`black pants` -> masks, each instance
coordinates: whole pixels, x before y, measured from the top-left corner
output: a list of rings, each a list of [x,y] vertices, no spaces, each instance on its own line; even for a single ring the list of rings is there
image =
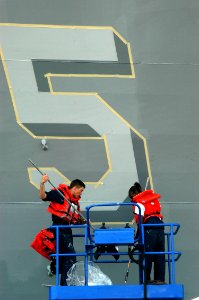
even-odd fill
[[[59,253],[76,253],[74,248],[73,243],[72,229],[70,228],[60,228],[59,231]],[[64,286],[67,285],[66,278],[67,280],[67,273],[68,271],[76,261],[76,256],[61,256],[59,259],[59,273],[61,274],[60,285]]]
[[[156,227],[149,226],[145,227],[145,251],[148,252],[164,252],[165,250],[165,242],[164,231],[164,227],[160,226]],[[151,276],[152,264],[154,261],[154,280],[159,280],[164,282],[165,280],[165,255],[163,254],[156,254],[152,255],[146,255],[145,257],[145,261],[146,279],[147,281],[151,280]],[[146,221],[146,225],[147,223],[154,224],[158,224],[163,223],[159,218],[155,217],[151,217]]]

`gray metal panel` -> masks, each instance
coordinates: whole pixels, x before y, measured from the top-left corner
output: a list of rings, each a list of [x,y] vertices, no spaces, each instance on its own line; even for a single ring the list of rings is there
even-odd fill
[[[44,136],[65,137],[76,137],[74,136],[83,137],[100,137],[100,135],[88,125],[86,124],[51,124],[53,123],[47,124],[38,124],[32,123],[34,124],[28,123],[24,123],[23,125],[27,127],[27,129],[31,131],[34,135],[39,136]]]
[[[2,225],[0,231],[4,246],[0,248],[0,295],[0,299],[9,300],[15,300],[19,299],[23,300],[28,299],[37,299],[46,300],[48,296],[48,290],[42,287],[41,283],[46,282],[46,268],[47,260],[43,259],[41,256],[36,254],[29,246],[34,237],[34,235],[46,226],[50,225],[50,215],[43,213],[47,205],[38,203],[37,205],[33,204],[27,205],[0,205],[0,216]]]
[[[199,61],[198,16],[199,2],[195,0],[157,0],[153,1],[143,0],[110,0],[104,1],[82,0],[40,1],[20,0],[16,1],[2,0],[0,4],[0,22],[81,25],[113,25],[133,45],[136,79],[132,84],[133,88],[128,88],[129,94],[120,88],[119,80],[115,80],[113,84],[112,93],[107,93],[106,98],[111,105],[147,137],[148,141],[152,172],[156,189],[162,194],[165,201],[179,201],[179,204],[163,205],[167,221],[177,221],[182,224],[182,228],[177,239],[178,248],[184,252],[182,257],[177,266],[177,272],[178,282],[185,283],[185,294],[186,300],[199,296],[198,281],[199,272],[198,263],[199,252],[197,239],[198,217],[198,185],[199,173],[198,150],[198,113],[199,109],[198,100],[198,65]],[[10,241],[2,247],[4,258],[1,264],[1,272],[2,294],[0,298],[6,300],[47,299],[47,290],[40,288],[40,282],[44,281],[45,271],[45,262],[34,253],[29,256],[28,243],[34,234],[35,218],[23,235],[22,245],[26,248],[25,257],[22,246],[18,252],[10,251],[11,246],[16,246],[17,240]],[[28,143],[31,147],[35,144],[30,138],[21,136],[22,129],[16,126],[10,100],[6,93],[6,89],[1,79],[1,87],[0,96],[3,109],[0,120],[1,146],[9,135],[9,143],[4,147],[0,147],[1,164],[1,199],[7,198],[8,181],[17,192],[16,199],[24,199],[32,195],[31,200],[35,200],[36,195],[35,190],[28,182],[24,182],[26,167],[22,159],[16,158],[16,152],[24,156],[22,145]],[[13,225],[9,222],[11,218],[18,225],[19,209],[7,205],[3,211],[6,218],[1,219],[8,228],[4,235],[8,239],[7,233],[13,232]],[[16,273],[18,265],[15,259],[17,255],[26,262],[25,266],[20,264],[19,274],[13,279],[12,272]],[[37,225],[39,230],[41,226],[48,223],[47,218],[42,215],[38,215]],[[20,237],[19,233],[23,226],[16,225],[14,237]],[[34,205],[27,214],[29,221],[34,214]],[[180,201],[192,201],[197,203],[181,204]],[[11,259],[12,265],[8,273],[8,265]],[[109,268],[107,274],[113,275]],[[5,211],[13,212],[12,216]],[[24,273],[26,278],[20,279]],[[26,187],[24,192],[21,186]],[[33,155],[33,150],[28,154]],[[21,170],[19,175],[17,169]]]
[[[71,28],[59,28],[54,27],[52,32],[52,28],[44,27],[40,31],[38,27],[30,26],[31,27],[23,26],[20,27],[16,26],[9,26],[0,29],[1,39],[4,45],[4,50],[6,51],[7,59],[14,60],[30,61],[32,59],[42,59],[46,61],[51,60],[60,60],[64,61],[71,60],[79,61],[83,60],[90,61],[110,61],[117,62],[117,56],[114,39],[114,35],[110,27],[104,30],[104,28],[99,28],[99,30],[87,30],[87,28]],[[9,47],[6,43],[11,39],[13,42],[13,46]],[[59,51],[55,51],[55,48],[59,48]]]
[[[138,172],[138,176],[139,182],[143,188],[144,189],[150,188],[149,180],[148,176],[146,158],[144,150],[143,141],[144,140],[142,140],[132,132],[131,133],[132,142],[133,146],[135,155],[135,159]],[[132,185],[134,184],[132,181]]]

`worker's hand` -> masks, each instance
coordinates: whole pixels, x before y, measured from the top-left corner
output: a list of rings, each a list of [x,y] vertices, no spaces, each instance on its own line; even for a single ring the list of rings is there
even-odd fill
[[[44,174],[41,179],[41,184],[45,184],[49,179],[48,175],[46,174]]]
[[[79,216],[77,223],[80,224],[84,225],[85,224],[87,223],[87,220],[82,218],[83,217]]]

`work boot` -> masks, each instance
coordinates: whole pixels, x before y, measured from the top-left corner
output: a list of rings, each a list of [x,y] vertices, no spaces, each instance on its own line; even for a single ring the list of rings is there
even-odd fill
[[[149,284],[155,284],[155,280],[149,280],[148,279],[147,284],[151,285]]]

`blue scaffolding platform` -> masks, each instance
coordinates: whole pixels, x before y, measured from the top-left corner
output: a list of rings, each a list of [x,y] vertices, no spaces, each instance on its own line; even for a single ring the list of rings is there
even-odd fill
[[[146,283],[144,279],[144,268],[139,265],[139,284],[129,285],[122,284],[120,285],[104,285],[88,286],[88,262],[93,260],[93,249],[99,245],[121,245],[132,246],[136,243],[140,245],[144,245],[144,226],[157,226],[154,224],[141,224],[139,230],[140,233],[137,239],[134,239],[134,228],[128,228],[95,229],[91,227],[89,222],[90,218],[90,210],[94,207],[98,206],[131,205],[137,205],[130,203],[112,203],[106,204],[92,205],[86,208],[87,210],[87,224],[83,225],[53,226],[51,227],[56,227],[57,236],[56,245],[56,253],[52,255],[57,258],[64,255],[68,256],[72,254],[61,254],[58,252],[59,246],[59,227],[84,228],[84,235],[76,235],[84,238],[84,252],[74,254],[74,255],[84,257],[85,285],[83,286],[59,286],[59,266],[58,259],[56,259],[56,286],[49,286],[49,300],[138,300],[142,299],[146,300],[165,300],[169,299],[174,300],[184,300],[184,285],[176,283],[175,263],[181,255],[181,252],[175,251],[174,244],[174,237],[177,233],[180,227],[180,225],[176,223],[169,223],[159,224],[157,225],[166,227],[165,233],[166,243],[166,252],[144,252],[144,255],[161,254],[165,255],[168,266],[168,284],[154,285]],[[113,260],[100,260],[96,263],[113,263]],[[128,263],[128,260],[120,260],[116,263]],[[128,255],[128,252],[119,252],[118,255]],[[143,255],[143,251],[142,253],[138,251],[134,255]],[[113,255],[116,253],[109,253],[109,255]],[[143,266],[145,262],[143,259]]]
[[[55,286],[49,288],[49,299],[52,300],[110,300],[108,299],[115,300],[139,300],[144,299],[144,285],[113,285],[111,286],[65,286]],[[184,299],[184,294],[183,285],[177,284],[170,284],[168,285],[147,285],[147,300],[164,300],[168,299],[173,300],[179,300]]]
[[[143,285],[111,285],[103,286],[59,286],[50,287],[49,294],[49,299],[54,300],[80,300],[84,299],[91,300],[128,300],[139,300],[144,299],[144,289]],[[171,284],[167,285],[147,285],[147,300],[153,300],[151,299],[161,300],[166,299],[179,300],[184,299],[184,293],[183,286],[179,284]]]

